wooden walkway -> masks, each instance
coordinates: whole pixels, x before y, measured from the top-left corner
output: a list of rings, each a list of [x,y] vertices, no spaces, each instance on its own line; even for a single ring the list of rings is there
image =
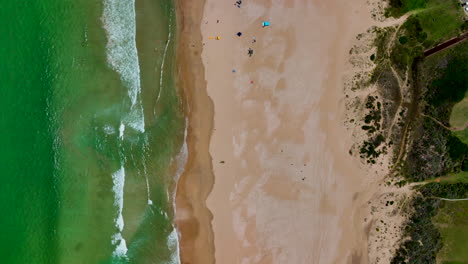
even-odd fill
[[[443,50],[456,44],[467,39],[468,37],[468,32],[465,33],[458,37],[453,38],[447,41],[436,46],[425,51],[424,52],[424,57],[427,57],[438,52]]]

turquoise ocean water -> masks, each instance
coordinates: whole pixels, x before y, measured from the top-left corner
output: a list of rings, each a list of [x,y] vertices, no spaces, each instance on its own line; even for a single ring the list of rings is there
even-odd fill
[[[185,119],[174,76],[175,70],[175,14],[172,0],[120,0],[25,0],[21,1],[4,1],[0,8],[0,198],[0,263],[17,264],[67,263],[178,263],[177,235],[173,227],[173,199],[172,192],[176,178],[185,161]]]

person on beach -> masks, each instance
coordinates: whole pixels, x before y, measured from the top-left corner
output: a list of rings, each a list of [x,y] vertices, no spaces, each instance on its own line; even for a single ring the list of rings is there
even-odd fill
[[[251,57],[252,56],[254,51],[252,50],[254,49],[249,48],[248,53],[249,57]]]

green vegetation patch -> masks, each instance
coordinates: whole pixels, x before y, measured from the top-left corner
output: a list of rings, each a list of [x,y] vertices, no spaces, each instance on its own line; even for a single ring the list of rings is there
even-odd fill
[[[389,16],[399,17],[406,13],[410,11],[424,8],[427,6],[428,0],[389,0],[389,7],[386,12],[386,15]]]
[[[431,0],[428,7],[410,16],[401,27],[398,33],[398,37],[392,50],[391,55],[392,62],[402,71],[405,71],[412,63],[415,58],[423,55],[423,51],[457,35],[465,31],[463,28],[466,23],[463,12],[457,0],[442,1],[440,0]]]
[[[444,94],[453,90],[453,95],[450,96],[455,104],[451,112],[450,119],[450,127],[463,129],[468,122],[468,97],[466,92],[468,89],[468,79],[467,75],[468,69],[468,45],[465,41],[465,43],[458,45],[456,49],[460,55],[458,60],[452,65],[451,70],[452,72],[445,78],[437,83]],[[460,139],[464,144],[468,144],[468,129],[466,128],[462,130],[453,132],[454,135]]]
[[[460,102],[464,99],[466,91],[468,90],[468,57],[465,53],[460,56],[455,56],[448,64],[442,76],[432,82],[430,89],[434,91],[432,95],[429,99],[429,103],[436,107],[440,106],[444,103],[448,103],[453,104]]]
[[[373,44],[376,46],[375,63],[379,66],[384,63],[384,61],[386,58],[386,53],[390,44],[391,37],[395,32],[396,29],[393,27],[390,27],[386,28],[375,28],[374,31],[376,35],[376,37]]]
[[[461,32],[462,26],[464,22],[464,16],[463,11],[458,0],[448,0],[444,1],[438,0],[432,0],[427,8],[413,16],[419,19],[423,30],[428,34],[427,39],[424,45],[427,48],[457,35]]]
[[[441,224],[444,224],[448,230],[452,227],[448,221],[443,219],[440,213],[448,203],[459,203],[457,202],[446,202],[438,198],[445,198],[454,199],[465,198],[468,192],[468,183],[461,183],[449,184],[436,182],[423,185],[419,190],[419,194],[411,201],[411,207],[413,211],[404,229],[404,237],[408,238],[402,244],[397,250],[395,255],[391,262],[393,264],[429,264],[436,263],[438,252],[445,246],[444,242],[448,242],[447,237],[452,239],[453,243],[459,243],[466,246],[463,242],[466,237],[445,235],[444,230],[439,230]],[[461,213],[457,211],[457,217],[463,216],[466,212]],[[465,219],[463,223],[465,223],[468,219]],[[465,202],[468,206],[468,201]],[[458,250],[458,247],[453,249]]]
[[[458,183],[441,183],[434,182],[423,185],[419,190],[422,195],[427,198],[432,198],[439,197],[437,198],[458,199],[467,198],[468,190],[468,183],[456,182]]]
[[[463,126],[468,119],[468,99],[464,100],[468,85],[468,42],[464,42],[426,58],[422,55],[425,50],[456,36],[468,29],[468,25],[464,18],[463,11],[458,0],[389,0],[390,6],[385,15],[398,17],[410,11],[412,13],[394,36],[395,28],[378,30],[375,43],[377,50],[375,61],[377,66],[372,78],[377,81],[386,69],[383,65],[389,65],[389,69],[394,70],[402,77],[408,76],[408,82],[411,86],[413,101],[410,107],[405,121],[413,133],[413,141],[403,165],[401,172],[408,182],[421,181],[430,182],[423,185],[410,204],[409,219],[404,228],[404,238],[391,263],[419,264],[440,263],[468,263],[465,253],[468,235],[466,231],[467,211],[463,208],[451,208],[452,203],[464,203],[468,205],[468,201],[446,202],[440,198],[456,199],[468,197],[468,134],[468,130],[453,132],[446,128],[453,119],[459,126]],[[368,115],[364,121],[371,120],[372,115]],[[460,109],[451,109],[458,104]],[[463,225],[458,225],[463,217]],[[381,111],[386,109],[386,104]]]
[[[456,104],[452,110],[452,113],[450,117],[450,124],[451,126],[460,128],[465,126],[465,125],[468,121],[468,98],[464,97],[463,101],[462,99],[458,104]]]
[[[366,159],[367,163],[375,164],[376,163],[375,159],[379,157],[382,153],[386,153],[387,148],[385,146],[381,147],[385,141],[385,137],[379,133],[381,127],[382,113],[382,107],[381,103],[375,100],[379,98],[376,96],[368,96],[366,104],[366,109],[368,109],[368,113],[364,119],[365,124],[361,127],[365,132],[366,130],[369,137],[370,135],[370,140],[364,141],[360,148],[359,153],[361,158]]]
[[[387,11],[387,15],[391,16],[398,17],[410,11],[413,12],[403,26],[403,28],[409,36],[400,36],[399,40],[400,44],[406,44],[411,36],[417,36],[419,41],[426,48],[428,48],[457,35],[462,32],[466,31],[467,23],[465,20],[465,16],[459,1],[455,0],[390,0],[390,7]]]
[[[422,97],[424,106],[421,110],[424,115],[415,125],[414,132],[414,142],[409,150],[408,156],[404,165],[403,174],[410,181],[421,181],[453,173],[457,173],[464,170],[468,170],[468,136],[466,131],[453,132],[433,120],[437,120],[449,127],[450,114],[454,105],[463,100],[468,86],[466,75],[468,71],[468,42],[464,42],[430,57],[426,58],[422,61],[418,75],[423,91]]]
[[[444,263],[461,263],[468,264],[468,252],[467,248],[468,242],[468,201],[459,201],[455,202],[445,201],[442,207],[434,218],[433,221],[440,231],[443,246],[438,255],[439,262]]]
[[[463,143],[468,144],[468,128],[465,129],[461,131],[459,131],[453,132],[454,135],[460,139]]]
[[[454,173],[450,173],[449,175],[445,176],[435,179],[429,180],[429,182],[438,182],[447,184],[462,183],[468,183],[468,171],[460,171],[462,172]]]
[[[418,195],[411,201],[411,207],[414,210],[409,219],[404,230],[404,237],[409,238],[404,241],[397,250],[390,264],[428,264],[435,263],[437,253],[442,247],[441,235],[436,226],[432,223],[431,218],[437,214],[437,209],[440,203],[439,200]]]

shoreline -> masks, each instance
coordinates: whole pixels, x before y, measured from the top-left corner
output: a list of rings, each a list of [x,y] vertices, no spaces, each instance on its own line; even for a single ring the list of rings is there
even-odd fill
[[[202,44],[202,38],[200,28],[203,13],[204,1],[196,3],[184,0],[176,0],[177,33],[176,54],[178,83],[179,89],[183,95],[186,115],[188,122],[186,143],[188,151],[185,169],[177,183],[175,202],[176,206],[175,225],[179,235],[180,263],[199,263],[207,264],[214,263],[214,253],[213,234],[211,226],[212,216],[205,203],[214,183],[211,165],[211,157],[208,150],[213,124],[213,104],[206,91],[206,82],[204,78],[204,67],[201,60]]]

